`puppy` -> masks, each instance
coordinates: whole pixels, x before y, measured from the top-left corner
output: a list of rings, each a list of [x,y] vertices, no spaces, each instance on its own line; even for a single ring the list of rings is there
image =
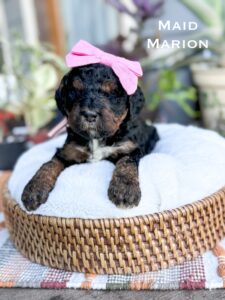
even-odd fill
[[[25,187],[22,196],[23,203],[27,210],[31,211],[37,209],[41,204],[46,202],[50,193],[54,187],[57,179],[61,172],[66,168],[72,165],[88,162],[95,162],[104,159],[111,161],[115,164],[115,169],[108,190],[109,199],[117,206],[128,207],[138,206],[141,196],[138,175],[138,165],[141,158],[145,155],[151,152],[159,138],[155,127],[146,125],[140,118],[140,112],[144,104],[144,96],[139,86],[135,93],[129,96],[123,88],[119,80],[111,68],[102,64],[90,64],[90,65],[74,68],[64,76],[55,95],[56,102],[59,109],[68,119],[67,138],[63,147],[57,150],[55,154],[51,160],[43,165]]]

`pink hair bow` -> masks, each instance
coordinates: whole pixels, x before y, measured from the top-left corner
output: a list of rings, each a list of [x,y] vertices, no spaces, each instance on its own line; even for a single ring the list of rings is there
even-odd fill
[[[131,61],[124,58],[113,55],[105,52],[95,47],[84,40],[80,40],[79,42],[75,44],[71,51],[66,55],[66,62],[68,67],[77,67],[86,65],[90,64],[99,63],[106,65],[112,68],[112,69],[119,79],[121,84],[129,96],[137,90],[138,78],[143,75],[142,69],[140,63],[136,61]]]

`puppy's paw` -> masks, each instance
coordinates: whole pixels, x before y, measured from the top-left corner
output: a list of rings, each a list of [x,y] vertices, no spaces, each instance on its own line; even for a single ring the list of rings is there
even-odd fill
[[[47,201],[49,194],[51,190],[51,187],[38,180],[32,179],[26,186],[24,189],[22,196],[22,201],[25,207],[28,211],[36,210],[39,206]]]
[[[126,174],[122,175],[124,176],[113,176],[112,181],[111,179],[110,185],[108,190],[108,194],[109,198],[116,206],[120,207],[131,208],[138,205],[140,201],[141,197],[141,193],[138,181],[139,180],[131,181],[128,179],[130,178],[126,178]]]

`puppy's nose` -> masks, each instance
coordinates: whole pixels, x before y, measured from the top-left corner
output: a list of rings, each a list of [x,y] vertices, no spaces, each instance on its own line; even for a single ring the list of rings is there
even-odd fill
[[[93,111],[85,110],[86,111],[81,111],[81,114],[87,121],[92,122],[96,121],[97,115],[97,113]]]

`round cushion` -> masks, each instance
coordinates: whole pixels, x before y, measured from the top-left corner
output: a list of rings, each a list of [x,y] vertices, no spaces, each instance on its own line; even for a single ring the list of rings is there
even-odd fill
[[[108,199],[107,191],[115,166],[107,161],[74,165],[64,170],[58,178],[55,187],[49,196],[48,201],[30,214],[35,214],[68,218],[80,218],[89,219],[129,217],[140,216],[178,207],[201,199],[215,192],[223,186],[225,182],[225,140],[215,132],[190,126],[186,126],[175,125],[157,125],[160,139],[152,153],[142,158],[139,167],[139,175],[142,197],[139,206],[131,209],[122,209],[117,207]],[[21,201],[21,195],[25,186],[38,169],[54,155],[56,148],[63,145],[66,135],[62,135],[49,141],[34,147],[21,156],[16,165],[8,184],[11,197],[17,201],[22,209],[25,210]]]

